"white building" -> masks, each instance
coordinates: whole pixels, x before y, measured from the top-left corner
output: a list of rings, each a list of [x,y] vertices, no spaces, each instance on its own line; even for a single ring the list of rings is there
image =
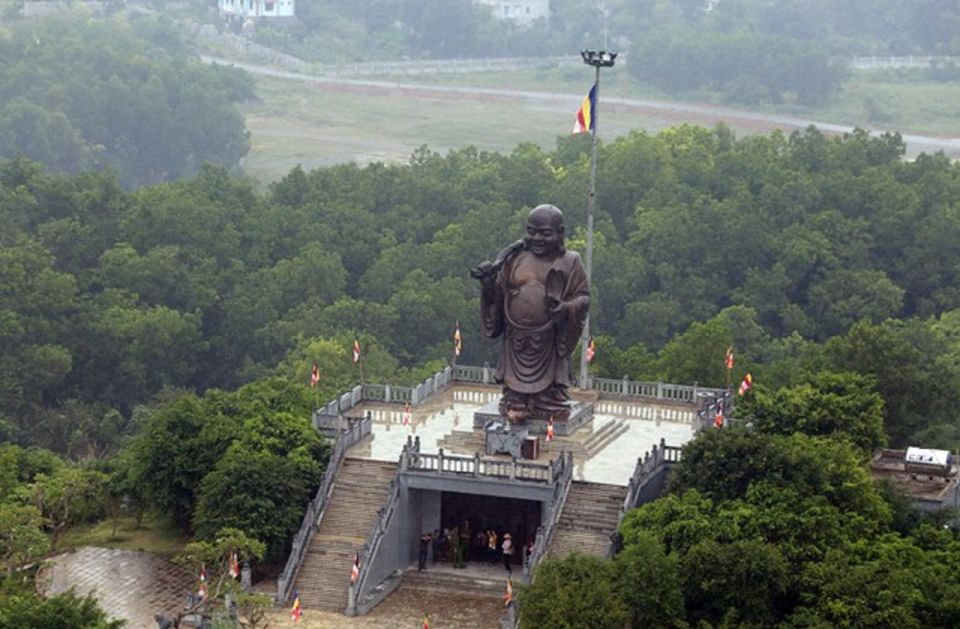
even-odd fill
[[[475,0],[480,4],[489,6],[495,18],[503,20],[509,20],[521,25],[529,25],[538,19],[549,19],[550,0]]]
[[[268,18],[275,17],[291,17],[295,15],[295,0],[218,0],[218,4],[220,16],[226,19],[251,18],[264,17]]]

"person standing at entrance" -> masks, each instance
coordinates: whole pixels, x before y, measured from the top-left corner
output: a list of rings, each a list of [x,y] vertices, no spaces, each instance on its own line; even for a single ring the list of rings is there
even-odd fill
[[[497,546],[498,537],[496,531],[492,528],[488,530],[487,539],[488,560],[491,565],[495,565],[497,561],[498,544]]]
[[[428,532],[426,532],[421,535],[419,547],[419,563],[418,570],[422,571],[426,569],[428,553],[428,550],[432,540],[432,535]]]
[[[471,531],[471,527],[469,519],[464,519],[460,528],[460,540],[461,556],[463,561],[470,561]]]
[[[508,572],[512,572],[512,568],[511,563],[514,552],[512,537],[510,533],[506,532],[503,537],[502,548],[503,559],[505,567]]]

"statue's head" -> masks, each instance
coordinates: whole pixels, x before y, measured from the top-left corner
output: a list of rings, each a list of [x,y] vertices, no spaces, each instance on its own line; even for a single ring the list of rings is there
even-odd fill
[[[565,228],[563,212],[555,206],[547,204],[536,206],[529,214],[526,223],[526,232],[524,238],[526,249],[538,256],[550,255],[564,252],[564,238]]]

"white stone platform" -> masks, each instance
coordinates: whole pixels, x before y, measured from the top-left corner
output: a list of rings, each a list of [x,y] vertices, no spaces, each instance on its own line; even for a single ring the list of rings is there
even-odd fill
[[[594,418],[570,436],[559,436],[550,442],[541,440],[539,461],[546,463],[563,451],[573,451],[575,464],[574,479],[593,482],[627,485],[637,459],[662,439],[670,446],[682,446],[693,437],[697,411],[691,406],[631,400],[599,399],[594,406]],[[433,453],[444,447],[444,452],[467,455],[483,451],[483,431],[474,427],[474,414],[479,408],[500,396],[500,386],[466,385],[458,384],[430,398],[426,403],[413,408],[409,426],[403,426],[404,407],[400,404],[364,403],[350,411],[352,416],[370,412],[373,420],[372,435],[350,450],[349,456],[396,461],[408,437],[420,437],[421,451]],[[610,433],[610,441],[597,438]]]

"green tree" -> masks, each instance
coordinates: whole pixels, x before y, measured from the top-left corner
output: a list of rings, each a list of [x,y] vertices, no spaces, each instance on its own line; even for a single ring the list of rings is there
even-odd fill
[[[575,553],[563,559],[548,559],[537,566],[532,583],[519,592],[519,603],[522,610],[521,626],[525,628],[541,627],[554,629],[590,626],[614,629],[623,627],[630,617],[630,609],[611,586],[615,579],[613,563]]]
[[[786,594],[790,577],[788,564],[776,546],[759,540],[744,540],[725,544],[707,540],[692,547],[684,557],[684,588],[688,615],[692,622],[698,623],[705,620],[715,626],[719,625],[774,626],[778,619],[779,599]]]
[[[46,534],[43,530],[43,519],[39,510],[31,505],[18,505],[0,501],[0,556],[7,577],[11,577],[16,569],[45,555],[51,546]]]
[[[53,629],[120,629],[125,623],[121,620],[110,620],[107,615],[99,606],[96,599],[91,595],[80,597],[71,592],[48,597],[44,597],[34,593],[24,593],[0,598],[0,625],[14,629],[32,629],[38,627]]]
[[[660,627],[683,626],[685,608],[677,554],[666,554],[663,544],[651,533],[642,530],[631,536],[630,542],[614,559],[615,582],[620,598],[632,609],[632,626],[653,626]]]
[[[36,476],[29,489],[31,499],[48,523],[52,531],[51,545],[54,549],[63,533],[70,525],[98,518],[103,515],[105,508],[105,488],[108,476],[100,472],[72,467],[64,467],[51,476],[40,473]]]
[[[870,379],[854,374],[840,374],[821,372],[811,378],[808,384],[781,388],[771,393],[759,388],[739,409],[737,413],[751,418],[759,431],[787,435],[798,432],[814,436],[838,436],[848,438],[868,456],[886,441],[883,429],[883,399],[874,391]]]

